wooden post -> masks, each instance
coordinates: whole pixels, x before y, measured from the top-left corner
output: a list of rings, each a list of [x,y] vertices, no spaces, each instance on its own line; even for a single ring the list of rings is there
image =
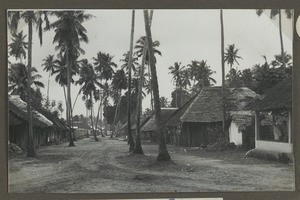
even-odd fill
[[[288,143],[290,143],[291,145],[292,141],[292,114],[291,110],[288,110]]]
[[[259,122],[258,115],[259,115],[258,111],[255,111],[255,140],[258,140],[259,138]]]

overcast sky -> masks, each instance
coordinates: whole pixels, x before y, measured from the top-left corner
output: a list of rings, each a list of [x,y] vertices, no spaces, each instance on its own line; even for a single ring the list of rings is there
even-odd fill
[[[213,77],[217,82],[216,86],[221,84],[221,57],[220,14],[219,10],[198,10],[155,10],[151,28],[153,40],[158,40],[161,44],[159,49],[162,53],[162,57],[157,56],[157,71],[159,84],[160,96],[164,96],[171,100],[171,93],[174,88],[168,68],[176,62],[180,62],[186,66],[192,60],[207,60],[207,63],[215,73]],[[234,66],[241,70],[246,68],[250,68],[255,64],[264,62],[262,55],[266,56],[269,62],[272,60],[275,54],[280,54],[280,44],[277,20],[270,20],[268,14],[258,17],[254,10],[223,10],[224,20],[225,48],[230,44],[234,44],[239,49],[239,55],[244,59],[239,61],[240,66]],[[131,10],[87,10],[86,12],[96,16],[82,25],[86,28],[89,40],[89,44],[82,44],[82,47],[87,53],[80,58],[86,58],[91,62],[93,62],[92,58],[100,51],[114,55],[113,61],[121,66],[120,60],[123,54],[129,50],[131,21]],[[46,86],[41,91],[46,95],[48,74],[42,70],[41,66],[45,57],[50,54],[57,54],[54,49],[55,45],[52,44],[54,32],[52,31],[44,33],[44,44],[40,47],[37,32],[34,32],[33,39],[33,66],[35,66],[43,77],[41,80]],[[283,38],[285,51],[292,55],[292,20],[286,20],[284,16],[284,31]],[[136,10],[134,41],[145,33],[143,14],[142,10]],[[63,90],[54,80],[52,76],[50,84],[50,98],[64,103]],[[74,110],[74,114],[85,114],[84,102],[79,98]],[[150,107],[150,98],[148,95],[143,102],[143,109]],[[77,86],[72,86],[72,101],[74,100],[79,89]],[[26,26],[23,26],[24,32],[27,33]]]

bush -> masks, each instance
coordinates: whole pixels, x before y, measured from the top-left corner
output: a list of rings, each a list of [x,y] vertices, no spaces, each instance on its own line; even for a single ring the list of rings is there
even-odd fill
[[[262,151],[255,149],[251,149],[253,150],[249,150],[246,154],[246,156],[259,158],[271,161],[281,162],[282,163],[287,163],[285,164],[292,162],[293,160],[291,155],[287,153],[276,152],[272,152]]]
[[[218,140],[217,142],[207,145],[206,149],[210,151],[223,151],[233,149],[237,148],[236,147],[236,145],[235,144],[231,142],[232,143],[227,142],[223,139]]]

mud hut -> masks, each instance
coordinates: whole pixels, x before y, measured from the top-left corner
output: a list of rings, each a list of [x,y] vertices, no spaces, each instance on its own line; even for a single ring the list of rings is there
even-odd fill
[[[27,108],[27,104],[23,101],[17,95],[13,95],[9,97],[9,141],[16,144],[25,150],[27,145],[28,137],[28,132],[27,134],[28,127]],[[53,123],[43,115],[33,109],[32,113],[33,131],[33,136],[35,148],[48,144],[48,136],[51,132],[51,128]]]

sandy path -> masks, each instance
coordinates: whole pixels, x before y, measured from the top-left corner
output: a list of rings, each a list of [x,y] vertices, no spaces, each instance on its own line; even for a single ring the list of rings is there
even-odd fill
[[[191,191],[195,192],[208,191],[220,191],[287,190],[293,190],[294,176],[292,165],[282,164],[259,160],[251,158],[244,158],[241,154],[233,153],[228,155],[221,152],[212,154],[205,154],[203,150],[187,151],[181,151],[185,148],[174,147],[170,146],[169,151],[173,161],[159,163],[155,161],[157,150],[157,145],[143,145],[145,155],[132,155],[128,153],[128,147],[124,141],[114,140],[104,138],[99,142],[94,142],[90,137],[76,142],[76,147],[66,147],[66,144],[49,146],[38,151],[38,158],[30,159],[21,157],[9,159],[9,166],[10,172],[9,176],[10,192],[83,192],[94,193],[103,192],[107,193],[114,192],[178,192]]]

